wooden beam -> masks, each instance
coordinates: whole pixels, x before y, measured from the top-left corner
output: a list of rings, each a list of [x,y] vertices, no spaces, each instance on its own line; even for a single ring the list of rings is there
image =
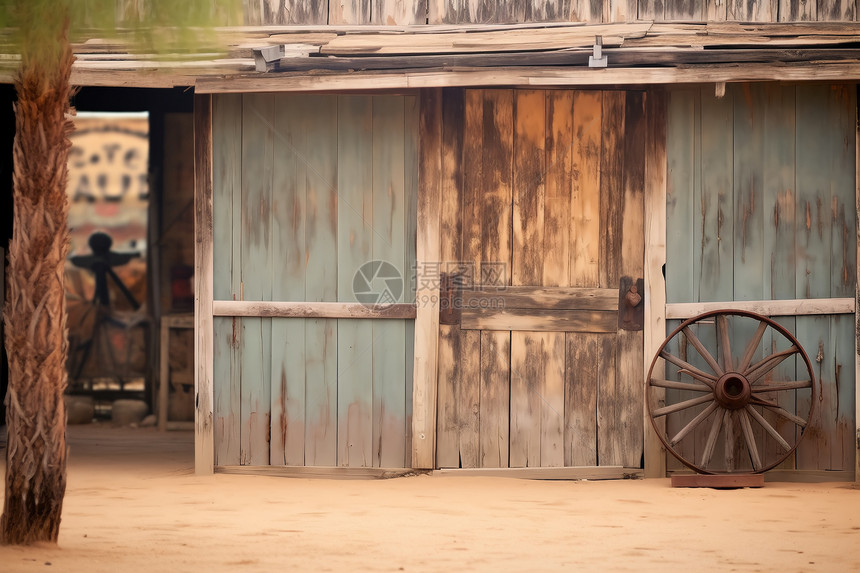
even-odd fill
[[[485,290],[465,290],[461,293],[463,309],[495,308],[500,309],[542,309],[618,311],[618,289],[599,288],[525,286],[506,286],[500,290],[489,288]]]
[[[672,84],[769,81],[855,81],[860,79],[860,63],[835,63],[823,61],[797,64],[777,65],[765,63],[742,65],[723,64],[676,68],[666,67],[609,68],[601,69],[558,67],[535,69],[524,67],[506,67],[470,70],[399,70],[395,73],[386,72],[314,74],[309,73],[198,77],[193,82],[197,93],[236,93],[302,91],[314,92],[344,90],[396,90],[439,87],[496,86],[576,86]],[[91,75],[82,70],[76,79],[78,85],[102,85],[111,86],[146,85],[147,79],[138,72],[95,72]],[[169,78],[158,74],[151,74],[161,84],[170,83]],[[187,76],[174,81],[187,81]]]
[[[365,480],[372,479],[386,479],[409,476],[421,473],[409,468],[344,467],[292,466],[243,466],[218,466],[214,468],[215,473],[238,475],[257,475],[275,477],[314,479]]]
[[[194,193],[195,217],[195,312],[196,320],[194,341],[195,347],[195,473],[201,475],[212,474],[214,470],[213,381],[214,349],[214,323],[212,307],[213,293],[213,202],[212,119],[212,95],[194,95],[194,172],[195,176]]]
[[[666,146],[667,96],[664,90],[653,90],[647,93],[646,110],[647,116],[645,182],[645,257],[644,280],[645,284],[644,335],[644,371],[647,375],[652,359],[666,335],[666,289],[663,267],[666,261],[666,219],[667,169]],[[666,450],[651,425],[647,405],[643,400],[643,412],[645,428],[644,441],[644,472],[646,478],[663,478],[666,472]],[[666,424],[663,418],[658,424],[661,429]],[[662,372],[656,372],[656,377],[662,377]]]
[[[417,225],[416,275],[417,285],[416,296],[417,306],[414,341],[412,464],[414,468],[430,469],[435,468],[437,367],[439,329],[439,278],[442,166],[442,91],[438,89],[422,91],[420,98],[419,142],[419,175]]]
[[[503,331],[561,332],[617,333],[618,328],[618,311],[560,310],[503,308],[501,309],[463,309],[461,317],[461,329],[466,330]]]
[[[849,314],[855,314],[855,300],[851,298],[830,298],[826,299],[805,299],[754,301],[739,301],[696,303],[671,303],[666,305],[666,319],[686,319],[705,312],[724,309],[740,310],[753,312],[767,316],[787,316]]]
[[[854,479],[855,483],[860,483],[860,264],[855,264],[856,268],[855,297],[855,443],[855,456]],[[855,220],[856,227],[855,240],[856,256],[855,261],[860,263],[860,98],[858,98],[857,122],[855,126],[855,199],[857,216]],[[860,96],[860,85],[857,89]]]
[[[364,305],[360,303],[317,302],[235,301],[213,301],[213,312],[214,316],[301,318],[374,319],[412,319],[416,317],[416,304],[402,303],[387,305]]]
[[[453,477],[501,477],[523,479],[552,480],[599,480],[622,479],[638,479],[643,477],[643,470],[636,468],[626,468],[619,466],[587,466],[585,467],[554,467],[532,468],[484,468],[450,469],[435,470],[432,474]]]

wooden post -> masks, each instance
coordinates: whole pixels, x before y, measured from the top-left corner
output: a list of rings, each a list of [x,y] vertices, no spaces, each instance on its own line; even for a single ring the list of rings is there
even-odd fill
[[[860,264],[857,264],[857,275],[855,287],[855,443],[855,460],[854,477],[855,483],[860,483]],[[857,213],[855,246],[857,254],[856,261],[860,262],[860,104],[859,102],[855,128],[855,154],[856,158],[855,165],[856,174],[855,183],[855,198]],[[860,96],[860,85],[858,86],[858,96]]]
[[[647,376],[653,357],[665,337],[665,323],[666,289],[663,269],[666,259],[666,193],[667,171],[666,145],[667,95],[663,90],[652,90],[647,93],[647,131],[645,187],[645,285],[644,372]],[[645,427],[644,463],[645,477],[666,477],[666,451],[652,428],[646,405],[643,400],[643,411]]]
[[[195,177],[194,194],[195,216],[195,374],[195,474],[210,474],[214,473],[213,380],[214,342],[213,337],[213,211],[212,140],[212,95],[194,95],[194,169]]]
[[[420,98],[419,147],[419,174],[417,224],[416,278],[416,308],[414,351],[412,463],[413,468],[433,469],[435,465],[437,362],[439,327],[439,282],[441,190],[442,89],[428,89],[422,91]]]

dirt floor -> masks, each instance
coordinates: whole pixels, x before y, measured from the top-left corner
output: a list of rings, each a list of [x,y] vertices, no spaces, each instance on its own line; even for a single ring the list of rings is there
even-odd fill
[[[340,481],[228,475],[197,477],[192,472],[193,441],[191,432],[160,433],[152,429],[112,429],[105,425],[69,427],[70,468],[59,546],[0,547],[0,571],[124,572],[185,571],[574,571],[860,571],[860,491],[847,484],[805,484],[771,483],[759,490],[671,489],[668,480],[557,482],[475,477],[421,476],[380,481]]]

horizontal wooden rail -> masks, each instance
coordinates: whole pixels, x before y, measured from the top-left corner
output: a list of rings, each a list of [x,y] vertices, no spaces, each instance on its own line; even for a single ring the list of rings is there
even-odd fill
[[[703,313],[717,310],[728,309],[748,311],[768,316],[824,315],[839,314],[853,314],[855,310],[855,300],[851,298],[829,298],[825,299],[804,299],[757,301],[738,301],[691,303],[672,303],[666,304],[666,319],[686,319]]]
[[[360,303],[320,302],[231,301],[217,301],[213,302],[213,316],[296,318],[326,318],[349,319],[414,319],[416,315],[416,304],[404,303],[388,305],[364,305]]]

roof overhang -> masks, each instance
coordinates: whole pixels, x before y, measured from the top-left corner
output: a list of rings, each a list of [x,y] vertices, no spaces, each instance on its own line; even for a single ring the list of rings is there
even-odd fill
[[[545,23],[494,25],[375,27],[287,26],[224,28],[217,31],[226,53],[191,60],[155,58],[131,53],[120,43],[95,39],[76,45],[72,84],[82,86],[145,87],[193,87],[198,93],[242,93],[246,92],[404,90],[433,87],[504,86],[530,87],[680,84],[767,81],[860,81],[860,26],[856,23],[745,24],[721,22],[692,24],[633,22],[613,24]],[[608,63],[607,67],[588,67],[598,36]],[[0,61],[0,81],[12,82],[16,60],[8,57]]]

